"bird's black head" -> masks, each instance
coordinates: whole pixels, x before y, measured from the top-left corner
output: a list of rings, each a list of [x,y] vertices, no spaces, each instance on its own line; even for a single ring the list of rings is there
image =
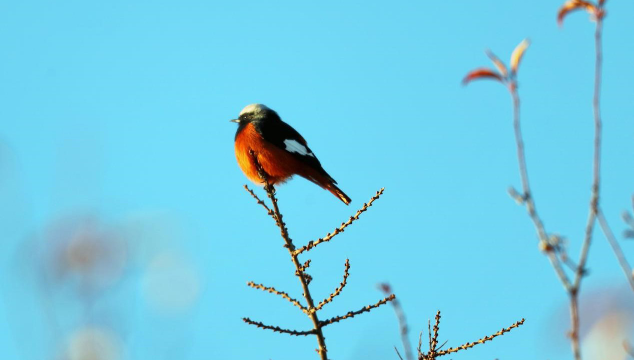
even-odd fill
[[[266,127],[267,124],[272,124],[277,122],[281,122],[281,119],[277,113],[266,106],[262,104],[249,104],[240,113],[238,118],[230,121],[238,123],[238,128],[236,133],[236,137],[249,123],[253,124],[257,131],[261,132],[263,127]]]
[[[258,125],[261,123],[281,120],[277,113],[266,106],[262,104],[250,104],[245,107],[240,113],[238,118],[230,121],[238,123],[240,127],[244,126],[249,123],[254,123],[254,125]]]

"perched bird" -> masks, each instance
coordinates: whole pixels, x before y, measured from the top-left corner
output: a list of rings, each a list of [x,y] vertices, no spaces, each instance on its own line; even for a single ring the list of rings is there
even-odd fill
[[[231,121],[239,124],[235,137],[235,152],[238,163],[241,169],[250,180],[258,184],[264,183],[259,175],[250,152],[252,150],[256,156],[259,163],[268,176],[268,180],[271,185],[285,182],[296,174],[301,176],[329,191],[346,204],[350,203],[351,199],[336,186],[336,182],[324,169],[301,135],[287,123],[283,122],[277,113],[264,105],[260,104],[252,104],[245,107],[240,113],[238,118]]]

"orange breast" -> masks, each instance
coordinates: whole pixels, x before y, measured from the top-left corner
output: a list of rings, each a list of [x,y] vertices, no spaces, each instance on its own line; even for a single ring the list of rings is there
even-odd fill
[[[293,175],[299,173],[302,168],[302,164],[290,154],[265,140],[262,137],[255,129],[252,124],[247,124],[243,130],[237,136],[235,142],[235,152],[238,163],[241,169],[247,177],[252,181],[259,184],[263,183],[258,174],[255,166],[249,153],[250,149],[254,151],[260,164],[265,172],[269,175],[269,182],[272,184],[280,183],[287,180]]]

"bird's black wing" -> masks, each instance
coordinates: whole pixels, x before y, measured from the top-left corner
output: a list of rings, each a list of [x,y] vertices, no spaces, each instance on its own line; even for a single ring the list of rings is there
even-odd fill
[[[281,120],[261,123],[256,126],[257,131],[262,135],[263,139],[284,150],[307,165],[317,170],[323,175],[328,177],[335,185],[336,182],[323,168],[320,162],[309,147],[304,139],[296,130],[286,123]]]

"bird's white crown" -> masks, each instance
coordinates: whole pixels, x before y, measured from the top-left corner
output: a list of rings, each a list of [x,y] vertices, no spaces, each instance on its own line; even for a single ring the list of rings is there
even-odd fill
[[[242,110],[239,114],[240,117],[244,114],[251,113],[257,113],[261,112],[265,110],[270,110],[268,107],[262,104],[251,104],[249,105],[248,105],[244,108]]]

